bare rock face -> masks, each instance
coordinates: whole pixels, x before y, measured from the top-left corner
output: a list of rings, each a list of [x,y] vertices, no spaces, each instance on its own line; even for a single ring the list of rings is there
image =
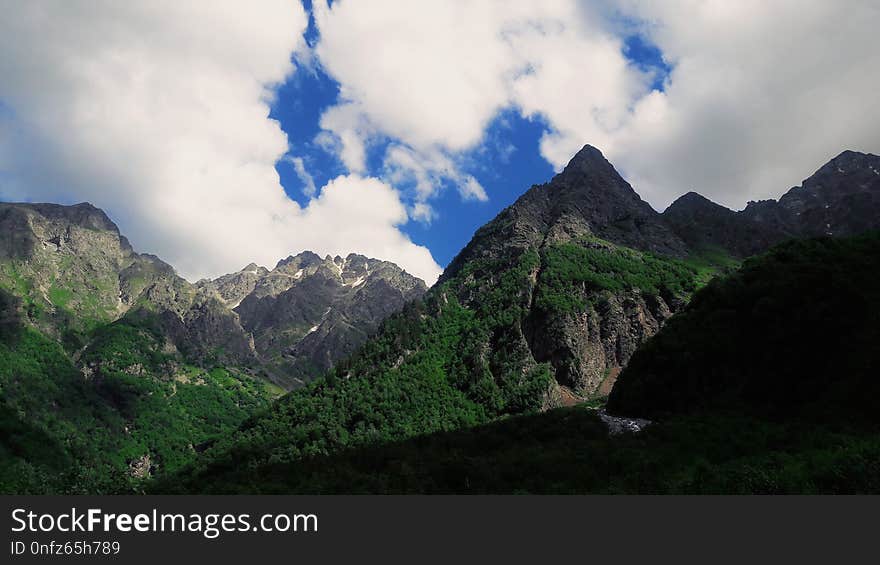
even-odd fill
[[[658,331],[663,324],[682,303],[675,303],[671,308],[662,297],[649,295],[635,290],[622,293],[602,292],[594,307],[562,316],[531,315],[526,322],[526,335],[536,362],[549,362],[554,368],[557,383],[580,395],[588,396],[596,393],[609,377],[613,378],[629,360],[639,345]]]
[[[301,384],[321,374],[361,345],[386,317],[402,308],[404,304],[421,296],[427,290],[424,282],[402,270],[395,264],[351,254],[346,257],[321,257],[311,252],[304,252],[280,261],[272,271],[252,264],[238,273],[199,283],[200,288],[214,291],[240,316],[243,327],[253,335],[256,349],[274,381],[287,388]]]
[[[227,306],[231,308],[237,307],[245,297],[249,295],[255,289],[257,282],[265,278],[270,271],[264,267],[251,263],[238,272],[225,275],[213,280],[206,279],[198,282],[196,286],[214,291]]]
[[[134,478],[141,479],[147,478],[153,474],[154,468],[149,454],[146,454],[141,457],[134,460],[129,463],[129,475]]]

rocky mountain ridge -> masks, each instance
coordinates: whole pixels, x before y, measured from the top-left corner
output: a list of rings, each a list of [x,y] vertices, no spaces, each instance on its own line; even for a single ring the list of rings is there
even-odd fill
[[[687,256],[687,246],[663,221],[660,215],[642,199],[595,147],[586,144],[570,161],[567,166],[548,183],[533,186],[514,203],[477,231],[470,242],[453,260],[441,276],[440,281],[448,280],[457,274],[467,261],[491,255],[503,254],[506,249],[538,248],[547,243],[565,242],[586,235],[595,236],[619,245],[673,257]]]
[[[24,298],[30,323],[76,350],[87,346],[91,328],[125,318],[149,318],[160,326],[166,349],[176,351],[196,363],[239,365],[284,387],[296,386],[317,375],[359,345],[383,318],[425,291],[425,283],[391,263],[354,255],[322,259],[309,251],[283,260],[272,270],[252,264],[238,272],[193,284],[178,276],[173,267],[153,255],[137,253],[106,213],[88,203],[66,206],[51,204],[0,203],[0,284]]]
[[[799,186],[792,188],[777,200],[751,201],[742,211],[733,211],[714,203],[694,192],[687,193],[671,204],[662,214],[663,219],[682,240],[693,250],[716,247],[742,258],[762,252],[787,239],[829,235],[843,237],[855,235],[880,227],[880,156],[852,151],[844,151],[819,169]]]
[[[175,273],[172,267],[155,256],[136,253],[128,241],[104,212],[87,203],[68,206],[49,204],[17,204],[1,203],[0,208],[0,263],[5,285],[21,294],[29,306],[30,320],[48,334],[85,343],[89,329],[99,324],[112,322],[128,315],[148,315],[157,317],[168,338],[168,345],[197,360],[213,357],[219,362],[245,363],[256,359],[252,339],[241,329],[237,316],[211,294],[200,291]]]
[[[252,264],[237,272],[209,281],[201,281],[196,285],[202,289],[215,292],[240,317],[242,326],[253,335],[258,354],[274,368],[273,374],[281,376],[283,386],[301,385],[331,368],[335,362],[350,354],[375,330],[383,319],[402,308],[404,304],[421,296],[427,288],[424,282],[391,263],[354,254],[343,257],[320,256],[308,251],[282,260],[271,270]]]

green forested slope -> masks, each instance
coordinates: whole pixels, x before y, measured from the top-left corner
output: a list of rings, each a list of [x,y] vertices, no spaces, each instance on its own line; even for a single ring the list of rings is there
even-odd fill
[[[217,442],[197,462],[192,472],[209,474],[221,469],[296,461],[302,458],[331,454],[352,447],[381,444],[433,432],[465,428],[507,416],[537,411],[548,406],[555,375],[551,363],[536,363],[533,352],[523,342],[520,328],[532,318],[549,318],[592,310],[594,305],[622,293],[651,296],[684,297],[700,284],[698,270],[682,261],[659,257],[590,238],[522,253],[515,259],[472,261],[454,276],[431,290],[424,300],[412,303],[384,323],[378,335],[323,378],[278,400],[269,411],[250,419],[238,432]]]
[[[840,420],[880,422],[877,400],[880,393],[880,234],[875,233],[848,239],[824,238],[786,242],[762,256],[748,260],[740,271],[711,283],[694,297],[689,305],[636,353],[618,381],[609,400],[610,410],[653,417],[733,409],[771,418],[808,417],[819,421]]]
[[[0,489],[4,492],[121,492],[137,487],[137,478],[173,471],[192,458],[199,445],[235,429],[246,417],[267,404],[272,396],[264,383],[239,372],[219,367],[207,370],[183,363],[172,355],[163,354],[154,336],[144,327],[122,322],[99,328],[94,343],[81,355],[85,364],[76,366],[69,351],[31,327],[7,323],[0,336],[0,427],[4,431],[0,446]]]
[[[880,235],[872,234],[852,239],[791,241],[747,262],[740,271],[709,283],[636,354],[613,390],[609,410],[657,419],[641,433],[610,436],[595,411],[580,406],[518,416],[527,406],[511,403],[502,385],[468,388],[474,380],[458,380],[456,366],[449,364],[449,351],[464,352],[486,328],[483,316],[504,320],[503,299],[516,293],[499,285],[499,301],[482,314],[470,315],[459,305],[446,301],[441,319],[459,319],[458,325],[436,326],[436,319],[415,308],[389,321],[381,337],[320,387],[284,398],[269,415],[254,420],[225,444],[207,452],[200,464],[153,486],[160,492],[430,493],[880,493],[880,431],[876,408],[877,394]],[[438,363],[434,375],[450,375],[441,390],[457,393],[453,402],[440,395],[431,398],[407,396],[402,383],[420,382],[424,365],[388,364],[399,352],[416,350]],[[607,256],[585,275],[582,263],[556,270],[579,282],[600,280]],[[447,420],[387,419],[388,414],[415,414],[411,399],[424,411],[426,402]],[[615,280],[644,280],[625,264],[615,267]],[[307,425],[319,412],[334,413],[331,429],[325,422]],[[655,268],[649,259],[646,272],[678,272],[678,264]],[[425,347],[427,335],[435,336],[447,347]],[[449,431],[440,431],[489,418],[496,421]],[[382,390],[381,402],[355,389]],[[440,336],[468,336],[443,342]],[[618,283],[589,282],[599,287]]]

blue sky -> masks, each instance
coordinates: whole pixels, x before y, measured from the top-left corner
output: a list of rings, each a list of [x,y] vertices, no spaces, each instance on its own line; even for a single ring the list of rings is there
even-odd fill
[[[880,11],[875,0],[853,0],[844,11],[835,0],[726,1],[504,0],[343,0],[307,2],[281,0],[244,4],[236,0],[167,3],[133,0],[84,6],[60,0],[42,0],[8,10],[0,24],[0,198],[7,201],[90,202],[106,210],[138,250],[159,255],[190,280],[218,276],[254,262],[271,267],[286,256],[306,250],[333,255],[354,252],[392,261],[431,283],[477,229],[534,184],[547,181],[586,143],[597,146],[646,201],[659,210],[690,189],[734,210],[753,200],[777,197],[845,149],[880,153],[880,115],[876,111],[880,61],[876,40]]]
[[[474,176],[485,189],[489,198],[485,201],[464,201],[452,187],[446,186],[431,203],[435,214],[430,221],[411,219],[400,228],[414,243],[427,247],[440,265],[444,268],[468,242],[475,231],[512,203],[532,185],[547,182],[555,173],[554,168],[540,153],[540,139],[553,128],[539,115],[524,118],[518,109],[511,107],[502,110],[491,120],[480,143],[474,148],[456,156],[456,163],[461,171]],[[319,124],[322,113],[339,103],[340,85],[319,66],[298,70],[277,89],[270,117],[278,121],[289,140],[290,149],[285,157],[300,158],[318,190],[336,176],[347,173],[346,165],[337,157],[314,141],[322,129]],[[661,91],[672,68],[663,60],[661,51],[645,36],[631,33],[623,39],[623,53],[632,65],[652,75],[651,88]],[[276,166],[283,187],[290,198],[305,206],[309,200],[303,180],[289,160],[281,160]],[[392,140],[385,138],[367,145],[366,175],[383,178],[383,156]],[[320,39],[314,18],[310,17],[309,26],[305,34],[306,42],[312,47]],[[405,194],[411,186],[397,184],[396,188]],[[311,1],[303,4],[310,10]]]

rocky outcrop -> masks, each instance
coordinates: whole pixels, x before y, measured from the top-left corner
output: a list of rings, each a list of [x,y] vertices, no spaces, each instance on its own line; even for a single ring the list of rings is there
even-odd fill
[[[216,292],[220,299],[230,308],[236,308],[246,296],[253,292],[258,282],[264,279],[270,270],[252,263],[235,273],[227,274],[213,280],[204,279],[196,283],[198,287]]]
[[[660,296],[651,296],[635,290],[622,293],[603,292],[599,296],[594,307],[563,316],[550,316],[533,311],[525,322],[525,333],[536,362],[549,362],[554,368],[556,382],[577,394],[589,396],[597,392],[607,379],[613,379],[642,343],[657,332],[663,324],[684,301],[679,301],[670,306]]]

